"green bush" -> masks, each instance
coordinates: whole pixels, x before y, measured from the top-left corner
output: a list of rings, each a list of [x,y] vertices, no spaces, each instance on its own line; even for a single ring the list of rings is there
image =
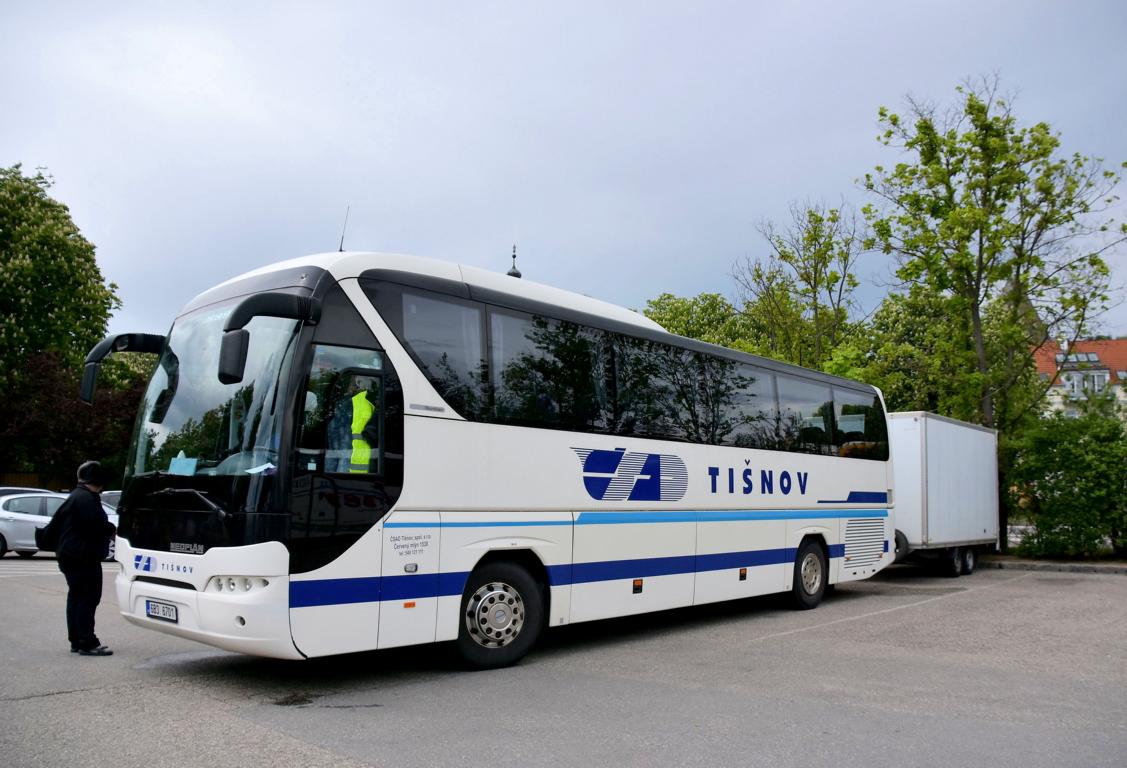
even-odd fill
[[[1127,436],[1123,424],[1107,405],[1094,407],[1078,418],[1068,418],[1060,414],[1042,418],[1028,428],[1015,444],[1015,456],[1008,485],[1014,508],[1028,516],[1033,528],[1019,549],[1022,554],[1047,557],[1092,557],[1111,546],[1118,555],[1127,555]]]

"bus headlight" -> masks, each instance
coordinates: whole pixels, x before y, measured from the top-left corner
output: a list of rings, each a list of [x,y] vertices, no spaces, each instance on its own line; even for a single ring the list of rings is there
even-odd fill
[[[263,577],[241,576],[215,576],[210,579],[205,591],[227,594],[244,594],[265,588],[269,585],[269,581]]]

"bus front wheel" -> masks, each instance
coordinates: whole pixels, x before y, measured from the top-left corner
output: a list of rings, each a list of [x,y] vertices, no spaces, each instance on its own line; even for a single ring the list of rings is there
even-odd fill
[[[808,538],[799,549],[795,561],[792,591],[792,596],[796,608],[804,610],[815,608],[821,601],[827,588],[828,569],[825,551],[817,541]]]
[[[541,588],[525,569],[513,563],[493,562],[480,567],[470,574],[462,599],[462,618],[456,643],[459,653],[469,666],[476,669],[492,669],[512,665],[521,659],[535,643],[543,625],[544,612]]]

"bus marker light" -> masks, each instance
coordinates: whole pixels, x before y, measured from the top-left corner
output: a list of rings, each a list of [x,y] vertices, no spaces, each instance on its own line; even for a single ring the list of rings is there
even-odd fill
[[[739,581],[746,581],[747,575],[747,569],[748,568],[744,567],[739,569]]]
[[[403,606],[408,609],[417,607],[416,606],[416,602],[414,601],[406,601],[408,602],[404,602]]]
[[[643,589],[643,579],[633,579],[633,585],[632,590],[633,594],[638,594],[642,593]]]

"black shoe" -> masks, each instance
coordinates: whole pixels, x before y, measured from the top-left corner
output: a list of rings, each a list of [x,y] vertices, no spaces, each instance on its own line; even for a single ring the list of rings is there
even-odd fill
[[[70,652],[73,653],[78,653],[80,649],[79,648],[78,646],[72,644],[70,647]]]
[[[100,645],[90,649],[82,649],[78,650],[78,653],[83,656],[108,656],[113,655],[113,651],[104,645]]]

